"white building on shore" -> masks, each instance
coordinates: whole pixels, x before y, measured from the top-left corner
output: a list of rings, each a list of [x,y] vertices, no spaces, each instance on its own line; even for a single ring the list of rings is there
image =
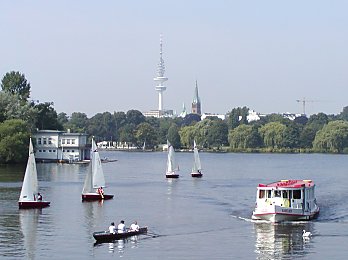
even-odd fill
[[[87,134],[77,133],[72,133],[68,130],[67,132],[55,130],[38,130],[33,136],[34,140],[34,147],[36,160],[41,161],[64,161],[68,162],[77,161],[81,161],[89,158],[89,148],[87,148]]]

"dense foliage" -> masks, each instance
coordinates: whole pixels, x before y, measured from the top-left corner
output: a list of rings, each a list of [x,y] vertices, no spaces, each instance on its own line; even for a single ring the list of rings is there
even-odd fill
[[[69,116],[64,112],[57,114],[51,102],[29,101],[31,84],[25,79],[24,74],[12,71],[4,76],[1,83],[2,91],[0,91],[0,163],[8,163],[25,161],[27,157],[28,136],[37,130],[35,129],[58,130],[70,130],[71,132],[86,133],[91,136],[95,136],[97,141],[106,141],[121,142],[129,146],[136,146],[140,148],[145,144],[145,148],[154,149],[160,145],[169,142],[176,148],[192,149],[194,139],[200,148],[217,150],[222,149],[232,151],[269,152],[315,152],[348,153],[348,107],[344,107],[341,113],[337,115],[327,115],[323,113],[312,115],[308,118],[304,116],[298,117],[293,120],[288,119],[279,114],[272,114],[262,117],[257,121],[248,122],[249,109],[245,107],[234,108],[226,115],[226,119],[222,120],[216,117],[209,117],[203,120],[196,114],[189,114],[184,118],[162,118],[146,117],[138,110],[99,113],[89,118],[85,113],[75,112]]]

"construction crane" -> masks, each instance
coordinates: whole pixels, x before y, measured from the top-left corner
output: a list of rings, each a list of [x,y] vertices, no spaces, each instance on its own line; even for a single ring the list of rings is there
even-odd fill
[[[305,97],[301,100],[296,100],[297,102],[302,103],[303,109],[303,115],[306,115],[306,109],[305,111],[306,107],[306,103],[309,102],[317,102],[314,100],[306,100]]]

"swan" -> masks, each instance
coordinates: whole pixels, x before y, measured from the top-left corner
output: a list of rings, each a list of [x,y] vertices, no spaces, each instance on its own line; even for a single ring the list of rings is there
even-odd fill
[[[308,238],[312,236],[312,233],[308,231],[303,230],[303,235],[301,235],[305,238]]]

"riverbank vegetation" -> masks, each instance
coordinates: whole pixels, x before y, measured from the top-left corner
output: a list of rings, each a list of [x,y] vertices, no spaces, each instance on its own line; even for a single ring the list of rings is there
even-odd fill
[[[67,130],[94,135],[97,141],[105,141],[126,143],[131,146],[143,147],[144,142],[147,149],[155,149],[169,140],[176,149],[191,149],[194,138],[200,148],[208,151],[223,152],[245,152],[310,153],[314,152],[327,153],[348,153],[348,107],[344,107],[342,112],[337,115],[327,115],[323,113],[314,114],[309,117],[303,116],[290,120],[278,114],[272,114],[262,117],[257,121],[248,122],[247,117],[249,111],[247,107],[233,108],[227,115],[225,121],[215,117],[211,117],[201,120],[199,115],[189,114],[185,117],[163,118],[146,117],[138,110],[99,113],[89,118],[83,112],[75,112],[69,115],[63,112],[57,114],[53,103],[30,100],[30,85],[23,74],[13,71],[5,74],[1,82],[0,101],[0,163],[15,163],[25,161],[27,156],[28,137],[38,129],[55,130]]]

